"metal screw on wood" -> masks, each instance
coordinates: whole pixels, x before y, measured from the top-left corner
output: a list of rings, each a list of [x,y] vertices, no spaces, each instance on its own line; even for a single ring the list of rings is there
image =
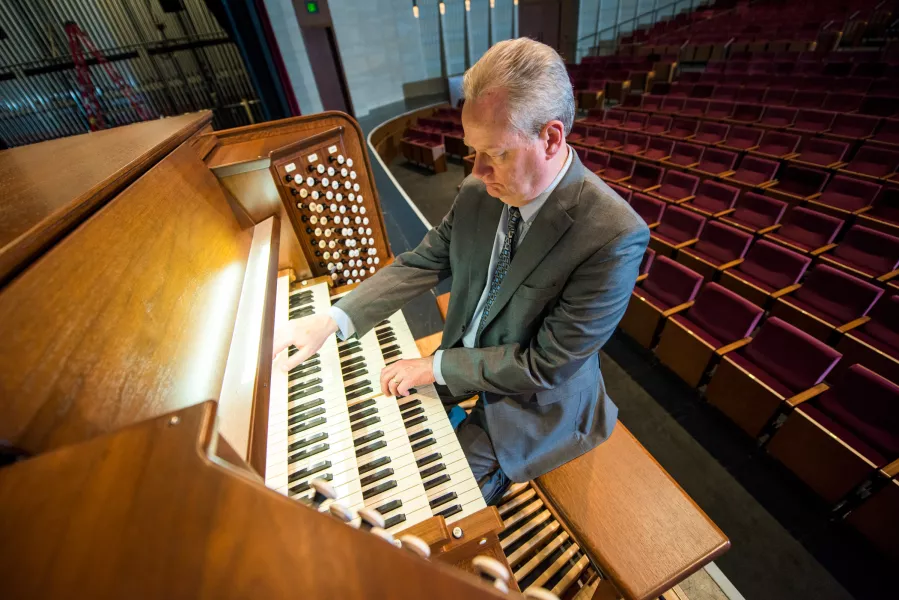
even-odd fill
[[[461,539],[463,535],[463,531],[460,526],[459,528],[458,526],[453,528],[452,533],[453,537],[457,539]]]
[[[178,425],[180,422],[180,417],[178,416],[172,416],[167,424],[171,427]]]

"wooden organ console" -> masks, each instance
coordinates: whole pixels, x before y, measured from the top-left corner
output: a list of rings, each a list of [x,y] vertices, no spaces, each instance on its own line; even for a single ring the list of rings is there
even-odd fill
[[[0,594],[5,598],[66,598],[74,588],[86,597],[296,597],[498,598],[524,591],[532,597],[679,599],[676,584],[729,547],[726,538],[621,426],[604,446],[533,482],[513,486],[498,508],[486,507],[437,395],[430,385],[403,399],[383,397],[378,382],[383,365],[420,354],[401,312],[357,340],[329,339],[319,353],[288,373],[273,365],[272,332],[286,320],[325,311],[333,300],[393,260],[364,139],[355,120],[332,112],[213,133],[209,113],[196,113],[0,152],[0,178],[5,188],[0,224],[0,439],[8,465],[0,469]],[[420,550],[406,535],[425,541],[431,560],[405,550]],[[317,480],[327,482],[336,497],[326,499]],[[494,567],[513,575],[496,584]],[[371,530],[372,512],[383,527]],[[631,523],[641,535],[626,535]]]

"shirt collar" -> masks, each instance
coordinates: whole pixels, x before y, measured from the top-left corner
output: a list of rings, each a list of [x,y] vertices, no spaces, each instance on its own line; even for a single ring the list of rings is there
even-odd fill
[[[572,163],[574,151],[567,145],[568,154],[567,158],[563,166],[557,175],[547,188],[533,200],[520,208],[523,221],[527,222],[533,219],[560,182],[569,169]]]

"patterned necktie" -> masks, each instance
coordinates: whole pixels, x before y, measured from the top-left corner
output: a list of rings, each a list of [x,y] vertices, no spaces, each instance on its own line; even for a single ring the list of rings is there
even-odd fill
[[[488,295],[484,307],[480,321],[477,334],[480,335],[484,328],[491,308],[497,296],[504,278],[508,270],[514,251],[515,238],[521,218],[520,210],[516,207],[509,207],[509,214],[507,234],[493,274]]]

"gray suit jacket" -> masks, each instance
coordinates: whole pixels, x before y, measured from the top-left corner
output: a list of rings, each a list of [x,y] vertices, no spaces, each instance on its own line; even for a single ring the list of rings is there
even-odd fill
[[[504,204],[486,194],[485,186],[473,176],[466,179],[450,211],[413,251],[406,252],[339,302],[360,336],[412,299],[452,275],[451,299],[443,334],[441,371],[453,395],[483,391],[489,433],[501,467],[514,482],[530,480],[594,448],[610,435],[617,419],[617,409],[606,393],[597,353],[613,332],[626,309],[649,238],[648,228],[632,208],[594,174],[585,169],[575,154],[571,167],[539,212],[516,253],[474,349],[457,347],[470,321],[484,287],[494,239]]]

